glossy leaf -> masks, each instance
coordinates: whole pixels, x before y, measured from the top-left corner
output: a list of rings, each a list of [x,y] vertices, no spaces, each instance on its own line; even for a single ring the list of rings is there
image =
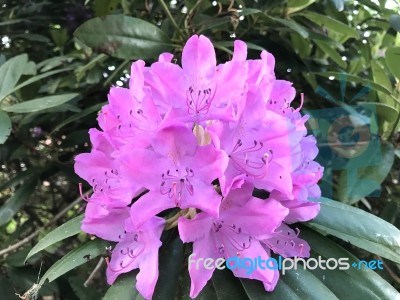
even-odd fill
[[[309,243],[312,250],[312,257],[318,259],[319,256],[326,260],[332,258],[337,260],[346,258],[350,265],[347,269],[340,270],[340,269],[331,270],[318,268],[311,271],[328,288],[340,299],[358,299],[361,294],[364,299],[378,300],[383,299],[400,299],[400,294],[386,281],[374,271],[365,268],[365,266],[360,264],[361,268],[358,270],[359,259],[328,238],[311,230],[305,228],[301,230],[301,237]],[[356,262],[356,267],[351,266]]]
[[[323,27],[325,27],[333,31],[346,36],[354,38],[358,38],[359,36],[358,32],[353,28],[339,21],[328,16],[309,11],[303,14],[306,18],[315,23]]]
[[[358,104],[364,107],[369,107],[371,111],[374,110],[376,111],[379,121],[383,121],[387,122],[391,124],[395,122],[396,122],[397,118],[399,114],[399,110],[397,109],[393,106],[387,104],[374,102],[358,102]]]
[[[306,28],[292,20],[273,17],[268,16],[269,19],[271,19],[276,22],[281,24],[299,34],[304,38],[307,38],[309,35],[308,31]]]
[[[301,300],[298,294],[282,280],[280,280],[272,293],[267,293],[261,283],[253,280],[240,279],[241,282],[245,290],[247,295],[250,300],[277,300],[286,299],[297,300]]]
[[[63,69],[62,69],[51,71],[34,76],[22,82],[16,86],[11,89],[6,91],[4,94],[0,95],[0,102],[7,96],[12,93],[19,90],[20,89],[33,83],[43,79],[54,75],[60,73],[72,70],[71,68],[65,68]]]
[[[400,47],[390,47],[392,48],[388,48],[385,53],[386,64],[391,73],[400,80],[400,70],[399,66],[400,56]]]
[[[307,225],[321,232],[335,236],[356,246],[398,263],[400,262],[400,231],[393,225],[376,216],[357,208],[335,201],[325,198],[319,199],[321,207],[320,212],[316,218]]]
[[[107,246],[108,242],[99,239],[95,239],[86,243],[79,247],[71,251],[64,256],[48,269],[39,282],[40,286],[41,285],[46,282],[47,278],[51,282],[69,271],[79,266],[104,253]]]
[[[295,12],[300,11],[304,9],[317,1],[315,0],[289,0],[287,3],[288,8],[287,9],[287,13],[290,14],[294,13]]]
[[[314,43],[323,51],[323,53],[327,55],[327,57],[331,59],[342,68],[346,68],[347,64],[346,62],[342,60],[342,56],[337,52],[329,45],[321,41],[315,40],[314,39]]]
[[[159,265],[159,276],[153,297],[153,299],[158,299],[162,300],[167,298],[174,299],[177,291],[179,281],[179,277],[183,263],[183,244],[179,237],[175,237],[175,239],[166,245],[165,249],[160,258]]]
[[[107,291],[102,300],[112,300],[129,299],[133,300],[139,298],[139,292],[135,289],[136,281],[136,277],[138,270],[127,273],[129,274],[123,274],[118,277],[116,281]]]
[[[9,117],[5,112],[0,110],[0,144],[3,144],[7,139],[10,134],[12,128],[11,127],[11,121]]]
[[[80,95],[75,93],[65,94],[60,95],[48,96],[31,100],[26,101],[16,104],[9,106],[4,106],[3,109],[8,112],[21,113],[29,113],[36,112],[49,109],[50,108],[59,106],[78,97]]]
[[[243,288],[240,284],[238,278],[234,277],[232,272],[226,268],[223,270],[215,270],[211,279],[218,300],[241,299],[246,299],[246,294]]]
[[[385,87],[379,84],[374,82],[374,81],[362,78],[355,75],[348,74],[344,74],[346,75],[346,80],[351,81],[358,83],[363,84],[372,88],[377,91],[383,92],[384,93],[388,95],[391,95],[391,91],[389,90]],[[314,74],[326,77],[330,77],[332,76],[336,79],[340,79],[343,74],[344,73],[334,72],[320,72]]]
[[[117,7],[120,1],[121,0],[95,0],[94,3],[94,10],[96,14],[96,16],[100,17],[109,14],[113,13]]]
[[[32,177],[26,181],[16,190],[12,196],[8,198],[4,205],[0,207],[0,226],[5,224],[12,219],[12,218],[17,212],[25,203],[32,195],[32,194],[35,189],[37,182],[37,177]]]
[[[31,257],[37,253],[56,243],[81,232],[80,228],[82,219],[83,219],[83,214],[72,219],[58,227],[50,232],[39,241],[30,251],[26,257],[25,262]]]
[[[370,143],[365,151],[366,155],[361,155],[351,158],[345,167],[338,180],[338,197],[341,201],[352,204],[364,197],[369,195],[380,187],[381,182],[386,178],[393,164],[394,158],[394,150],[392,145],[384,143],[380,147],[374,143]]]
[[[0,68],[0,101],[6,96],[7,96],[17,83],[22,75],[23,75],[27,64],[28,64],[28,54],[21,54],[10,59],[3,64]]]
[[[126,59],[137,59],[156,58],[160,53],[171,50],[172,46],[167,35],[154,25],[143,20],[131,17],[120,15],[110,15],[103,18],[95,18],[88,21],[83,24],[75,31],[74,35],[85,44],[97,51],[105,53],[115,57]]]

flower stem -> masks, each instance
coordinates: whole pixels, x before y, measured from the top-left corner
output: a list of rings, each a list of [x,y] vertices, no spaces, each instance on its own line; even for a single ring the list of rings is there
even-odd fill
[[[196,209],[194,208],[189,208],[180,211],[176,214],[170,218],[166,220],[165,229],[165,230],[169,230],[173,228],[177,227],[179,217],[183,216],[184,217],[190,219],[192,219],[196,214]]]
[[[159,2],[161,5],[168,18],[169,18],[172,23],[172,24],[180,36],[185,39],[185,37],[182,32],[180,28],[177,24],[164,0],[159,0]]]

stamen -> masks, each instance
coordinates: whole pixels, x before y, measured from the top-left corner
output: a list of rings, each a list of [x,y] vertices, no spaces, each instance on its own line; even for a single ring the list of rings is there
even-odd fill
[[[191,196],[194,194],[194,188],[189,179],[194,176],[194,171],[188,167],[185,167],[186,174],[182,176],[182,172],[178,169],[172,171],[169,169],[164,173],[161,174],[161,178],[162,180],[160,186],[160,193],[163,195],[168,195],[169,198],[174,200],[176,207],[179,207],[183,195],[184,187]]]
[[[226,225],[221,221],[215,221],[213,224],[215,233],[216,233],[217,244],[219,244],[218,252],[223,255],[225,254],[229,256],[226,246],[232,247],[235,252],[240,254],[241,251],[248,249],[251,245],[252,237],[246,234],[242,234],[241,228],[236,226],[235,224],[230,225]],[[248,239],[248,241],[245,240]]]
[[[80,183],[78,184],[79,188],[80,195],[83,200],[87,202],[89,202],[89,198],[88,196],[83,194],[83,192],[82,183]]]
[[[191,114],[207,114],[210,108],[211,102],[213,98],[212,94],[211,93],[211,89],[209,88],[201,90],[198,90],[196,94],[193,88],[191,87],[190,86],[187,92],[186,91],[187,99],[186,103],[188,107],[188,113]]]
[[[304,95],[303,93],[299,94],[301,95],[301,102],[300,106],[296,109],[295,108],[294,113],[296,113],[300,111],[303,106],[304,102]]]
[[[241,149],[243,143],[241,139],[238,139],[234,147],[229,156],[234,167],[239,171],[246,173],[247,176],[251,176],[255,178],[262,178],[265,176],[266,168],[267,163],[270,161],[268,153],[261,154],[259,153],[257,154],[255,153],[263,149],[264,145],[261,141],[254,140],[253,145],[246,148]]]

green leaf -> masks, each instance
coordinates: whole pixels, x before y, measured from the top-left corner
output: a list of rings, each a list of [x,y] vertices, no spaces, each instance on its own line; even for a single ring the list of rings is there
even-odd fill
[[[25,53],[14,57],[5,62],[0,68],[0,100],[7,96],[17,83],[20,78],[24,73],[26,66],[28,63],[28,55]]]
[[[373,73],[373,77],[374,81],[383,86],[390,91],[392,91],[392,85],[389,78],[387,77],[386,73],[387,73],[385,69],[382,67],[378,61],[372,60],[371,62],[371,66]],[[400,56],[397,58],[400,59]]]
[[[290,14],[302,10],[317,1],[315,0],[288,0],[287,5],[287,13]]]
[[[378,116],[379,121],[384,121],[389,123],[392,124],[396,122],[399,112],[396,108],[390,105],[382,103],[372,102],[358,102],[358,104],[364,107],[370,107],[370,111],[375,110]]]
[[[86,278],[83,278],[84,274],[68,277],[68,282],[75,294],[79,299],[80,300],[89,300],[100,299],[101,297],[101,292],[96,289],[92,288],[88,288],[84,286],[84,283]]]
[[[52,76],[59,73],[72,70],[72,68],[63,68],[65,69],[56,70],[45,73],[38,75],[32,77],[16,86],[12,88],[13,89],[7,91],[7,93],[0,95],[0,102],[7,96],[12,93],[30,84],[45,78],[48,77]]]
[[[13,38],[20,38],[35,42],[39,42],[48,43],[50,42],[49,38],[48,38],[45,36],[40,34],[28,33],[20,33],[22,34],[17,34],[13,35]]]
[[[275,300],[286,299],[305,299],[310,300],[314,299],[317,300],[322,299],[337,300],[338,298],[334,295],[330,289],[325,286],[323,282],[315,276],[309,271],[300,267],[296,269],[287,270],[284,275],[280,276],[278,283],[273,292],[266,292],[261,282],[258,282],[254,280],[240,279],[249,299],[252,300],[270,300],[277,299]]]
[[[306,28],[292,20],[288,19],[284,19],[268,16],[267,17],[267,18],[272,20],[285,26],[286,27],[291,29],[299,34],[304,38],[307,38],[309,35],[308,31]]]
[[[116,281],[108,290],[102,300],[112,300],[131,299],[133,300],[137,298],[139,294],[135,287],[136,283],[136,276],[139,271],[133,271],[126,274],[120,275]]]
[[[311,44],[309,41],[303,38],[298,34],[297,33],[293,33],[289,36],[291,36],[291,40],[292,42],[293,48],[298,55],[302,58],[304,58],[310,55],[312,49]]]
[[[13,177],[10,180],[2,182],[0,185],[0,192],[8,188],[12,188],[36,174],[40,173],[43,169],[39,167],[33,167],[25,171],[19,172]]]
[[[68,40],[68,30],[65,28],[57,28],[54,27],[50,28],[50,34],[56,46],[60,48],[63,48]]]
[[[246,299],[246,294],[243,288],[240,284],[238,278],[234,277],[231,270],[227,269],[221,270],[215,270],[211,279],[218,300],[242,299]]]
[[[85,109],[78,113],[72,115],[66,119],[62,121],[53,129],[52,133],[69,124],[87,116],[91,114],[99,111],[106,103],[106,102],[102,103],[99,103],[89,107]]]
[[[375,60],[371,60],[371,66],[373,77],[374,82],[383,86],[387,89],[391,91],[392,91],[392,85],[387,75],[387,71],[383,68],[379,62]],[[378,96],[379,100],[381,103],[385,103],[391,105],[395,105],[395,101],[386,95],[381,92],[378,92]]]
[[[97,51],[105,53],[115,57],[126,59],[139,59],[155,58],[163,52],[168,51],[173,47],[167,35],[156,26],[143,20],[123,15],[110,15],[103,18],[95,18],[86,22],[77,29],[74,34],[77,38],[88,46]]]
[[[321,207],[320,214],[312,221],[306,225],[325,234],[329,234],[335,236],[356,246],[396,262],[400,263],[400,231],[393,225],[376,216],[357,208],[335,201],[325,198],[320,198],[319,200]]]
[[[384,142],[380,147],[376,147],[376,145],[372,144],[365,150],[368,155],[360,155],[350,159],[338,179],[338,198],[343,202],[351,204],[355,203],[362,198],[370,194],[380,188],[381,183],[389,173],[394,161],[394,150],[392,145]],[[377,162],[377,158],[379,158],[379,162]]]
[[[359,38],[359,35],[357,31],[353,28],[347,25],[328,16],[309,11],[306,12],[302,14],[304,16],[311,21],[322,27],[325,27],[340,34],[344,35],[348,37],[357,38]]]
[[[385,56],[386,64],[391,73],[400,80],[400,70],[399,66],[400,56],[400,47],[391,47],[386,50]]]
[[[215,42],[212,44],[216,45],[229,48],[234,48],[234,42],[232,41],[222,41],[218,42]],[[246,44],[248,48],[249,49],[261,51],[266,50],[266,49],[253,43],[247,42],[246,43]]]
[[[47,279],[51,282],[69,271],[89,261],[105,252],[108,242],[98,239],[94,239],[96,240],[90,241],[71,251],[60,259],[55,264],[50,267],[40,280],[39,285],[44,284]]]
[[[182,273],[180,279],[180,281],[179,292],[182,296],[181,300],[191,300],[190,296],[188,295],[190,294],[191,282],[187,265],[184,265],[186,266],[182,268]],[[196,300],[218,300],[218,298],[212,280],[209,280],[196,298]]]
[[[37,182],[37,177],[32,177],[22,184],[15,192],[5,203],[0,209],[0,226],[5,224],[12,219],[12,218],[17,212],[25,203],[29,198],[32,194],[35,189]]]
[[[159,277],[154,292],[153,299],[174,299],[175,297],[179,281],[179,278],[183,263],[183,244],[179,237],[176,237],[173,241],[167,244],[165,248],[165,252],[161,256],[159,266]]]
[[[4,144],[8,137],[9,137],[11,130],[11,121],[8,115],[4,112],[0,110],[0,144]]]
[[[95,0],[94,5],[94,9],[96,16],[101,17],[114,12],[118,5],[120,1],[121,0]]]
[[[348,269],[337,269],[333,270],[317,268],[317,269],[310,271],[318,278],[340,299],[359,299],[361,294],[363,299],[372,299],[376,300],[385,299],[399,299],[400,295],[393,287],[375,272],[365,268],[357,269],[350,266],[353,262],[359,264],[359,259],[330,239],[321,235],[314,231],[306,228],[301,229],[301,237],[308,242],[312,250],[311,256],[319,260],[318,256],[325,260],[333,258],[337,260],[342,259],[347,259],[350,265]]]
[[[64,94],[60,95],[48,96],[31,100],[26,101],[16,104],[10,106],[6,106],[2,107],[5,111],[9,112],[20,113],[29,113],[36,112],[58,106],[74,99],[80,95],[76,93],[72,93],[70,94]]]
[[[77,234],[81,232],[80,228],[82,219],[83,219],[83,214],[72,219],[58,227],[49,233],[44,237],[33,247],[25,258],[25,262],[31,257],[35,254],[56,243],[67,238]]]
[[[335,79],[340,80],[340,78],[344,75],[346,76],[346,80],[358,83],[363,84],[372,88],[377,91],[380,91],[388,95],[391,95],[391,91],[389,90],[385,87],[379,84],[374,82],[374,81],[362,78],[355,75],[348,74],[344,74],[339,72],[316,72],[318,73],[313,73],[319,76],[329,77],[333,76]]]
[[[400,32],[400,15],[396,14],[394,14],[389,17],[389,22],[393,29],[394,29],[398,32]]]
[[[0,288],[2,295],[3,299],[12,300],[16,299],[15,300],[19,299],[18,296],[15,295],[15,291],[13,285],[7,277],[3,275],[0,275]]]
[[[247,295],[250,300],[280,300],[284,299],[297,300],[301,300],[301,299],[292,288],[287,285],[283,280],[279,280],[276,287],[272,293],[267,293],[261,283],[254,280],[240,279],[242,284],[245,289]]]
[[[240,13],[240,16],[245,16],[255,14],[262,13],[262,11],[258,9],[252,8],[243,8]]]
[[[347,63],[346,62],[342,60],[342,56],[336,51],[331,47],[333,46],[326,44],[328,43],[321,42],[323,41],[314,40],[314,42],[322,51],[325,55],[326,55],[342,68],[346,68],[347,67]]]

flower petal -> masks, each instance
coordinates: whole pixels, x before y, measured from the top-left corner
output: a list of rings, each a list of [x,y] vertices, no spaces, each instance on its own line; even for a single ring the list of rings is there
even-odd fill
[[[205,213],[201,213],[196,215],[193,219],[190,220],[184,217],[180,217],[178,220],[178,225],[179,235],[181,239],[184,243],[194,242],[202,238],[210,232],[213,220],[210,215]]]
[[[200,292],[206,284],[211,277],[215,269],[214,265],[208,269],[204,267],[204,259],[209,258],[216,260],[218,258],[213,250],[207,239],[200,239],[193,243],[193,257],[196,261],[196,263],[189,263],[189,271],[191,282],[190,297],[193,298],[197,297]]]
[[[107,215],[100,218],[92,218],[87,214],[82,222],[81,228],[84,232],[95,235],[103,239],[113,241],[120,241],[120,235],[124,233],[125,221],[129,216],[129,210],[126,206],[125,208],[117,208],[109,210]]]
[[[188,40],[183,49],[182,56],[182,67],[188,79],[188,83],[193,87],[195,91],[211,87],[210,84],[214,78],[216,65],[216,57],[214,48],[210,40],[204,36],[200,36],[194,35]]]
[[[174,201],[167,196],[163,196],[158,192],[153,192],[151,191],[146,194],[140,197],[137,201],[132,204],[131,209],[131,213],[132,227],[137,228],[150,219],[166,209],[175,207]]]

